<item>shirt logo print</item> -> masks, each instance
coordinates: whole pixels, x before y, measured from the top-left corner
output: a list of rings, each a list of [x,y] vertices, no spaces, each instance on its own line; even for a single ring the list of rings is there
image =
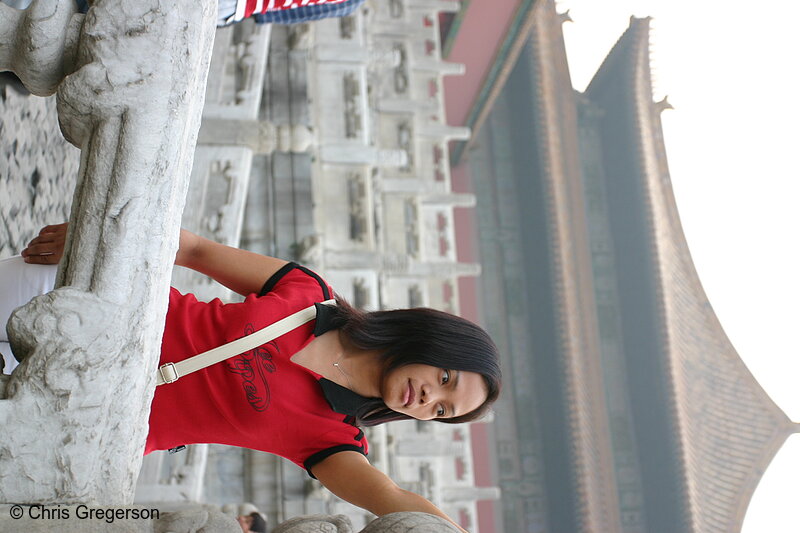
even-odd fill
[[[276,369],[269,348],[280,354],[279,349],[275,340],[241,354],[227,363],[228,370],[241,376],[242,386],[248,403],[258,412],[266,410],[269,406],[271,397],[267,378],[268,374],[274,373]],[[245,335],[250,335],[255,331],[251,323],[245,327]]]

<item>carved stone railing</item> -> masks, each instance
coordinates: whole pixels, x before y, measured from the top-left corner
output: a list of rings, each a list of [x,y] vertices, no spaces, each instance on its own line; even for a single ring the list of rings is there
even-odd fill
[[[57,279],[57,290],[33,301],[14,313],[8,327],[14,353],[25,358],[9,380],[0,401],[0,425],[4,429],[0,450],[0,503],[88,503],[118,505],[131,502],[148,427],[147,423],[167,303],[169,281],[197,132],[215,26],[215,0],[97,0],[86,15],[76,14],[72,1],[37,0],[24,12],[0,4],[0,70],[13,70],[32,93],[43,96],[57,92],[60,127],[66,138],[83,152],[65,252]]]

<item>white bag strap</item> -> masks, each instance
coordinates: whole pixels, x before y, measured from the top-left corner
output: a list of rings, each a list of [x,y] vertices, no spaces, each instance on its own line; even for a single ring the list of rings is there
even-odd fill
[[[176,363],[167,363],[159,367],[157,375],[157,386],[172,383],[178,380],[179,378],[255,348],[287,333],[298,327],[315,319],[317,315],[316,305],[312,305],[306,308],[280,320],[251,334]],[[322,305],[335,305],[335,298],[322,302]]]

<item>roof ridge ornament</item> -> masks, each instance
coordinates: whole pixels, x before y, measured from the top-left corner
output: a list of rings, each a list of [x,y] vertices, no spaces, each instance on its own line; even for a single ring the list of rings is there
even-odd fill
[[[674,108],[668,100],[668,96],[666,95],[659,101],[654,103],[655,110],[660,114],[662,112],[666,110],[674,110]]]
[[[640,22],[649,25],[653,18],[652,16],[636,17],[635,15],[631,15],[629,19],[629,27],[632,27],[635,23]]]
[[[570,9],[567,9],[565,12],[557,14],[558,18],[560,24],[564,24],[566,22],[574,22],[570,15]]]

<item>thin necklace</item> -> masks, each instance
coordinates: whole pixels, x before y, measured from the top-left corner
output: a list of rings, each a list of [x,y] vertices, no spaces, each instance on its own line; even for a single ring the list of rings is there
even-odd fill
[[[341,352],[337,360],[333,364],[333,365],[345,378],[348,384],[348,387],[352,392],[353,388],[349,375],[341,368],[340,364],[339,364],[344,354],[342,353]]]

